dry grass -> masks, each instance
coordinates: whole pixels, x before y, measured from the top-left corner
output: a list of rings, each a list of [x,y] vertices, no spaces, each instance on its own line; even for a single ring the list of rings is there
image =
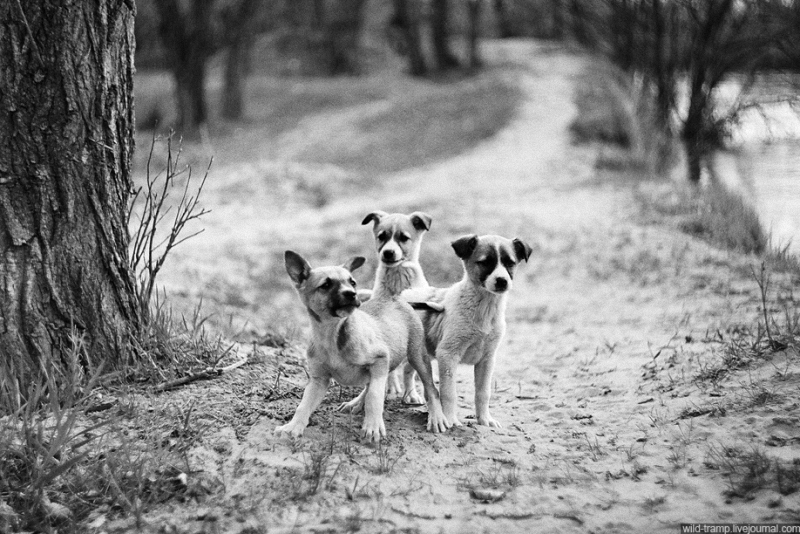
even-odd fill
[[[477,77],[437,83],[429,83],[413,92],[411,97],[394,98],[390,107],[360,119],[354,125],[363,143],[355,143],[350,139],[330,139],[324,145],[310,146],[299,156],[303,159],[324,163],[329,163],[362,173],[381,174],[421,165],[455,155],[493,135],[512,118],[519,99],[519,91],[515,84],[499,73],[490,71]]]
[[[720,470],[727,480],[728,487],[724,493],[730,498],[753,499],[755,492],[767,488],[777,491],[782,495],[788,495],[796,493],[800,488],[800,461],[796,460],[787,462],[771,457],[759,448],[755,447],[748,449],[738,447],[724,446],[718,448],[711,446],[708,451],[704,463],[707,468]]]

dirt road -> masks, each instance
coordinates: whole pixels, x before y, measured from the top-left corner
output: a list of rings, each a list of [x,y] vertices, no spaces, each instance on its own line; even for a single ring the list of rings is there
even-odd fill
[[[489,61],[519,63],[517,74],[524,96],[517,118],[498,135],[459,157],[385,177],[380,188],[358,196],[339,198],[318,210],[298,209],[288,213],[266,205],[245,206],[219,201],[207,223],[210,230],[180,257],[180,265],[236,273],[242,269],[236,251],[261,243],[275,262],[283,244],[312,248],[319,239],[334,249],[333,256],[368,250],[369,234],[357,221],[369,210],[427,210],[435,221],[421,251],[447,250],[449,241],[465,232],[495,233],[527,240],[535,248],[529,265],[521,267],[509,304],[507,335],[497,365],[491,410],[503,428],[496,430],[469,424],[443,435],[425,434],[423,408],[407,408],[392,400],[387,405],[388,442],[379,448],[363,446],[353,437],[361,419],[331,413],[338,399],[335,389],[300,443],[274,438],[272,430],[293,412],[303,376],[296,364],[297,350],[268,351],[265,367],[177,393],[224,399],[249,387],[267,388],[279,364],[292,379],[282,385],[287,396],[249,396],[247,412],[260,411],[254,425],[236,439],[233,423],[214,429],[192,453],[195,462],[224,482],[207,502],[176,505],[153,514],[153,524],[166,524],[175,531],[264,532],[677,532],[681,522],[800,522],[798,493],[783,495],[770,483],[743,498],[727,493],[737,480],[725,476],[727,464],[755,450],[790,463],[800,453],[797,354],[777,355],[770,364],[709,380],[697,378],[718,365],[724,340],[736,325],[753,325],[758,316],[758,288],[748,270],[758,259],[717,251],[664,225],[645,223],[631,183],[605,179],[594,170],[595,148],[572,146],[567,129],[574,112],[573,87],[588,59],[537,43],[496,43],[486,50]],[[458,380],[461,420],[472,424],[472,369],[462,368]],[[434,283],[452,282],[461,277],[456,257],[428,267]],[[287,309],[302,312],[291,293],[274,301],[273,319]],[[755,398],[763,389],[771,395],[764,403]]]

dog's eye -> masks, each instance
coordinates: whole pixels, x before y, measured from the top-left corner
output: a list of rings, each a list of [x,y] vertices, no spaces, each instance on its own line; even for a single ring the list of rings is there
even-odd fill
[[[355,279],[353,279],[351,278],[349,282],[350,282],[350,284],[354,287],[356,287],[357,283],[356,283]]]
[[[388,240],[389,235],[388,232],[384,231],[383,231],[379,233],[377,237],[378,239],[379,240],[383,242]]]
[[[324,283],[318,287],[321,289],[324,290],[330,290],[333,285],[333,281],[330,279],[326,279]]]
[[[403,243],[407,242],[410,238],[408,235],[404,234],[399,234],[397,237],[398,241],[402,243]]]
[[[516,264],[513,260],[509,259],[504,259],[502,262],[505,268],[511,268],[515,266]]]

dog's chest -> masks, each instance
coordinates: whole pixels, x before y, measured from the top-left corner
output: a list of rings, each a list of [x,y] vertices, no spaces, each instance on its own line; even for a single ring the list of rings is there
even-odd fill
[[[355,361],[348,352],[342,352],[335,348],[319,348],[317,352],[321,364],[323,364],[329,373],[339,384],[349,386],[366,384],[369,380],[370,375],[368,366],[364,363]]]
[[[384,295],[391,296],[398,295],[403,291],[410,288],[423,287],[427,287],[428,284],[419,265],[411,262],[407,262],[400,266],[393,268],[385,268],[381,267],[377,274],[375,284],[374,291],[376,295]]]

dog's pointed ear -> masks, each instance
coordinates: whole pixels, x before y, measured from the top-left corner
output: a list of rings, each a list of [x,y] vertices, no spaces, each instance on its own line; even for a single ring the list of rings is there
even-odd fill
[[[418,231],[423,231],[421,230],[429,231],[431,226],[432,221],[432,217],[426,213],[417,211],[410,214],[410,218],[413,225]]]
[[[342,266],[351,273],[360,267],[365,263],[366,259],[361,256],[356,256],[347,260]]]
[[[375,211],[370,213],[363,219],[361,225],[365,225],[373,221],[375,224],[379,223],[382,218],[388,214],[383,211]]]
[[[311,267],[305,259],[294,251],[288,250],[285,253],[285,264],[287,272],[294,283],[297,287],[301,286],[309,277],[311,272]]]
[[[532,248],[526,243],[519,239],[515,239],[512,241],[514,248],[515,252],[518,260],[527,262],[532,252]]]
[[[450,244],[458,257],[462,259],[467,259],[471,256],[478,244],[478,236],[474,234],[470,234],[461,237]]]

